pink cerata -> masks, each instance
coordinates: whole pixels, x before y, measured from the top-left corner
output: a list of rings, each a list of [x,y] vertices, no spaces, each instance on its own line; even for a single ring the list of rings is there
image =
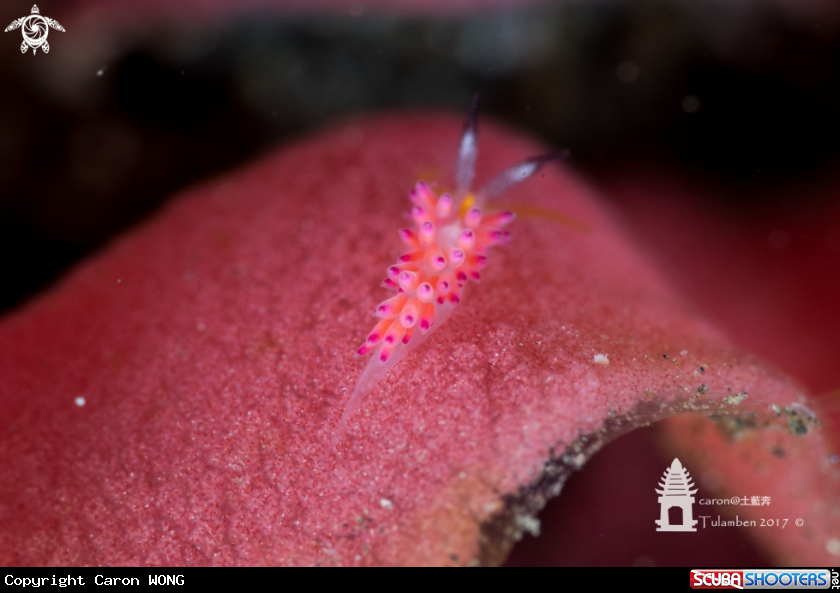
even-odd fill
[[[373,316],[380,319],[356,353],[359,357],[371,353],[372,357],[361,376],[345,409],[333,438],[333,445],[340,439],[352,414],[360,407],[365,396],[394,365],[444,323],[461,300],[466,282],[480,280],[480,270],[488,264],[488,250],[495,245],[506,245],[510,240],[510,233],[504,228],[516,218],[511,210],[493,210],[487,203],[515,185],[530,177],[549,161],[567,156],[569,151],[557,152],[531,158],[506,170],[478,191],[471,191],[477,153],[477,121],[479,98],[476,94],[465,124],[457,158],[455,194],[443,193],[438,196],[426,182],[418,181],[410,194],[412,205],[410,216],[416,226],[398,230],[399,237],[408,249],[388,270],[382,286],[397,293],[374,308]]]

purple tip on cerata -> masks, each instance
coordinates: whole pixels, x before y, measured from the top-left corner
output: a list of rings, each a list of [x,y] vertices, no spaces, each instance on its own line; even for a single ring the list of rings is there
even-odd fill
[[[390,279],[397,281],[396,280],[398,279],[400,272],[400,268],[396,266],[391,266],[387,269],[387,273]]]
[[[465,254],[463,250],[459,248],[452,248],[449,253],[449,260],[451,265],[456,268],[460,266],[463,262],[465,258]]]
[[[422,223],[420,227],[419,234],[420,243],[425,246],[430,245],[433,241],[435,237],[435,227],[433,223],[428,221]]]
[[[467,226],[471,227],[475,227],[479,225],[481,220],[482,215],[481,211],[477,208],[471,208],[466,214],[464,218],[464,222]]]
[[[428,283],[424,282],[417,287],[417,294],[419,298],[424,299],[432,295],[432,286]]]
[[[504,244],[508,242],[510,238],[510,234],[508,231],[498,230],[494,230],[489,233],[490,242],[494,244]]]
[[[436,207],[437,213],[439,217],[444,218],[449,216],[452,210],[453,202],[451,195],[445,192],[439,199]]]
[[[475,241],[475,235],[471,229],[464,229],[460,235],[457,242],[458,246],[468,251],[474,247]]]
[[[444,302],[444,298],[443,296],[439,296],[437,299],[437,303],[442,305]]]
[[[388,359],[390,354],[388,351],[383,350],[380,354],[380,361],[385,363]]]
[[[420,329],[424,332],[428,330],[430,327],[430,323],[428,319],[422,319],[419,324]]]
[[[399,276],[398,281],[401,289],[405,291],[410,291],[415,289],[418,281],[418,274],[414,272],[406,271],[402,271]]]
[[[477,271],[472,271],[471,274],[470,274],[473,279],[477,281],[480,280],[480,273]]]
[[[384,339],[384,343],[389,345],[394,343],[396,337],[392,334],[388,334]]]
[[[461,271],[460,270],[457,274],[457,280],[462,284],[467,281],[467,276],[465,272]]]

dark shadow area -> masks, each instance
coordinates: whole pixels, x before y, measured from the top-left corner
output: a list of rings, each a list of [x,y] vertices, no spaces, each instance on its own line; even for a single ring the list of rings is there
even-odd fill
[[[218,28],[190,30],[186,42],[165,29],[127,37],[108,67],[60,60],[82,41],[68,34],[55,41],[51,55],[15,56],[17,39],[7,38],[1,49],[10,53],[0,68],[0,128],[0,259],[6,275],[0,289],[0,311],[17,305],[55,279],[67,267],[155,209],[180,188],[240,164],[278,141],[352,113],[399,107],[447,108],[462,112],[474,90],[484,91],[486,113],[523,128],[554,145],[572,148],[572,164],[597,177],[629,153],[663,158],[737,185],[774,184],[798,179],[837,154],[840,125],[840,36],[837,23],[792,19],[767,3],[699,4],[658,2],[568,2],[558,6],[446,19],[377,15],[283,19],[277,15],[238,16]],[[55,69],[70,69],[59,78]]]
[[[720,511],[714,506],[693,505],[694,520],[698,520],[697,532],[657,532],[655,521],[661,516],[656,489],[672,460],[657,446],[655,427],[639,428],[613,441],[592,457],[581,471],[570,476],[559,497],[550,501],[540,516],[542,536],[527,535],[515,546],[506,566],[683,566],[689,558],[693,567],[772,566],[771,560],[759,553],[742,528],[710,526]],[[670,524],[682,524],[681,508],[673,506],[669,511]],[[696,476],[698,489],[696,500],[714,498]],[[582,541],[593,542],[593,533],[598,536],[599,546],[577,544]],[[708,517],[703,528],[703,515]]]
[[[484,91],[485,113],[527,130],[555,146],[572,148],[572,164],[597,178],[628,155],[666,160],[737,187],[794,183],[838,154],[840,119],[840,26],[827,19],[794,19],[765,2],[695,3],[647,1],[643,2],[567,2],[554,6],[453,18],[398,17],[373,14],[282,19],[277,13],[236,17],[213,29],[193,28],[179,38],[168,29],[124,36],[108,65],[65,59],[84,41],[68,33],[55,40],[50,55],[20,56],[17,37],[4,37],[0,103],[0,260],[6,276],[0,287],[0,311],[18,305],[120,231],[149,215],[179,189],[238,165],[284,139],[352,113],[399,107],[447,108],[462,113],[473,91]]]

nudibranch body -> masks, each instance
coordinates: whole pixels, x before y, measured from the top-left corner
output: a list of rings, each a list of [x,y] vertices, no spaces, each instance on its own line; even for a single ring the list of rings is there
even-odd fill
[[[396,291],[397,295],[384,301],[374,310],[374,316],[382,319],[375,327],[356,354],[363,355],[375,349],[380,363],[387,363],[398,344],[411,344],[415,330],[424,335],[435,327],[439,308],[460,304],[462,289],[467,281],[480,279],[480,271],[487,263],[486,253],[489,247],[508,242],[510,234],[502,228],[515,219],[512,211],[503,211],[485,217],[478,207],[470,207],[461,215],[451,195],[446,192],[437,197],[425,182],[417,183],[410,197],[414,205],[410,213],[416,224],[416,229],[400,229],[399,236],[410,250],[399,257],[398,261],[388,268],[383,287]]]
[[[358,382],[341,418],[333,442],[342,435],[349,417],[358,409],[364,397],[404,355],[422,343],[436,328],[441,326],[461,300],[465,283],[480,280],[481,271],[488,263],[487,251],[493,246],[508,244],[511,234],[504,228],[516,218],[512,210],[494,211],[485,204],[512,186],[530,177],[545,163],[567,153],[554,153],[533,158],[508,169],[476,193],[470,191],[477,154],[477,122],[478,100],[476,96],[467,120],[460,146],[456,171],[456,192],[437,195],[427,183],[419,180],[410,194],[412,205],[410,216],[416,226],[399,230],[399,237],[408,249],[388,270],[382,286],[397,293],[375,307],[373,315],[380,319],[356,353],[361,356],[372,352],[373,356]]]

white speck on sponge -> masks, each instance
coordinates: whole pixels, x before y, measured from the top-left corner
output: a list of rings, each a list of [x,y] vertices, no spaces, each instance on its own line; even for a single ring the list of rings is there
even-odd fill
[[[609,357],[605,354],[596,354],[593,359],[595,363],[605,365],[605,366],[610,364]]]
[[[522,531],[529,533],[535,537],[539,537],[541,524],[539,519],[528,516],[516,516],[516,525]]]
[[[81,397],[76,397],[74,401],[76,405],[80,407],[84,406],[86,402],[85,398],[80,396]]]
[[[688,352],[687,350],[682,350],[680,353],[680,355],[685,356],[689,353]]]
[[[831,554],[835,556],[840,556],[840,541],[836,538],[831,538],[826,541],[825,547],[827,551]]]
[[[381,499],[380,502],[381,507],[388,510],[392,510],[393,506],[392,502],[390,500],[386,499]]]

